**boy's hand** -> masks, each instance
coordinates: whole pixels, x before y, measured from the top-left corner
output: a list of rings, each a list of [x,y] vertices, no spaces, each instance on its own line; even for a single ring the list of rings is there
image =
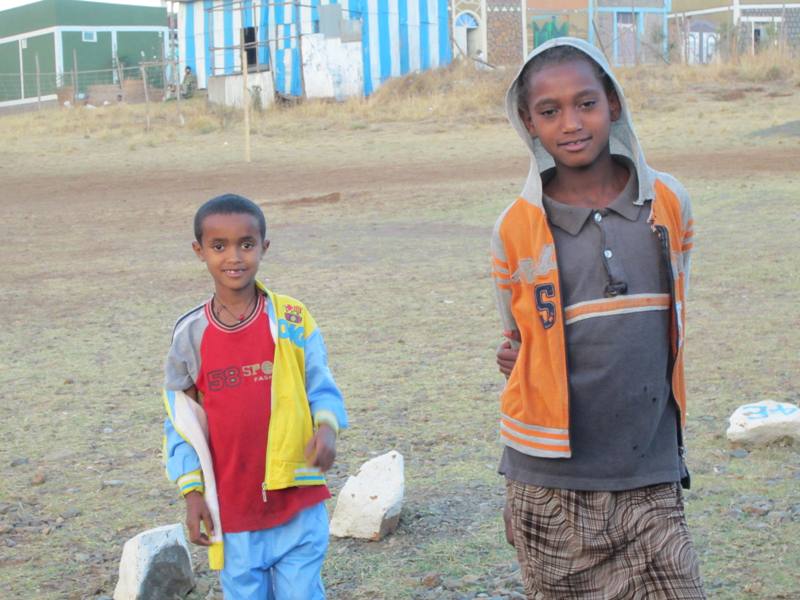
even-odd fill
[[[323,472],[326,472],[333,464],[336,454],[336,433],[329,425],[322,423],[305,448],[305,456],[310,466],[317,467]]]
[[[214,534],[211,514],[204,499],[203,495],[199,491],[188,492],[184,497],[186,504],[186,523],[189,533],[190,541],[195,544],[203,546],[211,546],[210,536]],[[201,532],[200,525],[202,521],[206,533]]]
[[[516,330],[504,332],[504,336],[508,338],[497,347],[496,360],[500,372],[504,374],[507,379],[509,377],[518,357],[519,349],[519,344],[521,341],[520,331]]]

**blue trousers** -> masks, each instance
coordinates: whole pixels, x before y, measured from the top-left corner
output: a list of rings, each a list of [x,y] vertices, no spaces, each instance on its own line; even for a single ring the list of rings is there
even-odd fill
[[[325,600],[325,593],[321,578],[321,570],[329,540],[329,525],[324,501],[299,512],[291,521],[277,527],[255,531],[223,534],[224,548],[224,567],[220,575],[225,600]]]

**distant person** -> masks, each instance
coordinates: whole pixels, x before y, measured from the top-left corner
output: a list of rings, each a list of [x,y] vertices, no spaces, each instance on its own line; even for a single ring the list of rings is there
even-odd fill
[[[186,66],[183,81],[181,87],[181,94],[183,98],[191,98],[194,94],[197,88],[197,79],[190,66]]]
[[[647,166],[620,88],[599,50],[580,39],[558,38],[541,45],[529,56],[506,95],[507,115],[531,153],[531,170],[519,198],[504,210],[497,222],[491,242],[494,283],[506,341],[498,350],[497,363],[508,379],[501,400],[501,435],[505,445],[499,470],[507,479],[506,532],[517,553],[528,598],[557,599],[705,599],[697,556],[686,525],[681,488],[689,483],[684,457],[685,391],[684,376],[685,309],[694,226],[687,193],[676,179]]]
[[[328,520],[324,501],[331,497],[323,475],[335,461],[337,432],[348,424],[341,394],[330,373],[324,341],[311,314],[300,301],[269,290],[255,278],[261,261],[269,246],[264,215],[258,205],[240,196],[228,194],[210,200],[200,207],[194,218],[194,252],[206,265],[214,283],[212,298],[178,318],[166,362],[165,392],[168,414],[165,424],[165,457],[168,476],[177,483],[186,503],[186,521],[192,543],[209,546],[213,528],[211,516],[204,498],[204,485],[198,455],[173,424],[175,392],[182,391],[199,403],[195,410],[205,414],[220,511],[224,556],[220,579],[226,600],[248,599],[283,599],[321,600],[325,595],[320,573],[329,540]]]

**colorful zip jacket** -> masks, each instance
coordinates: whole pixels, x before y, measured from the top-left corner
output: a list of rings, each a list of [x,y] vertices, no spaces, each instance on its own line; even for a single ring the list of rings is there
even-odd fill
[[[274,490],[297,486],[319,485],[325,483],[324,475],[316,468],[309,467],[303,452],[316,427],[327,423],[336,431],[347,426],[347,417],[341,393],[335,383],[327,364],[327,352],[320,332],[312,316],[302,303],[288,296],[274,294],[257,281],[257,285],[268,297],[267,307],[271,333],[276,343],[271,385],[271,410],[268,433],[263,490]],[[178,483],[182,494],[203,489],[199,458],[193,448],[176,430],[173,422],[174,406],[174,395],[165,390],[164,399],[167,416],[165,421],[164,458],[168,477]]]
[[[492,270],[498,308],[505,332],[518,331],[521,337],[518,360],[501,396],[501,436],[505,444],[527,455],[548,458],[569,458],[571,454],[569,411],[569,376],[564,325],[567,320],[591,314],[634,312],[648,309],[653,298],[622,295],[569,307],[562,304],[557,259],[553,237],[543,205],[541,173],[553,167],[554,160],[537,139],[532,138],[521,119],[517,102],[520,72],[505,96],[508,118],[530,151],[530,170],[521,194],[500,216],[495,226],[491,240]],[[605,70],[617,91],[622,109],[621,118],[611,124],[611,154],[629,157],[636,169],[639,181],[638,205],[652,199],[649,222],[661,241],[664,261],[668,261],[671,283],[671,353],[672,393],[681,417],[681,428],[685,425],[686,407],[683,355],[685,303],[693,236],[691,211],[688,194],[672,176],[654,170],[647,165],[632,124],[622,90],[600,51],[583,40],[559,37],[540,46],[528,56],[526,63],[545,50],[560,45],[571,45],[585,53]]]

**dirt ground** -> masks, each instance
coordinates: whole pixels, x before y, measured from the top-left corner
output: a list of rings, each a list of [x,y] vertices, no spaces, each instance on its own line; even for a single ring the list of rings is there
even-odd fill
[[[503,383],[492,362],[499,335],[488,272],[488,239],[495,217],[515,197],[528,169],[523,147],[505,123],[388,123],[355,130],[338,127],[280,131],[254,139],[254,162],[243,165],[237,131],[189,135],[132,150],[126,141],[82,135],[56,141],[29,137],[0,123],[0,211],[9,254],[0,273],[0,300],[5,310],[0,342],[0,596],[11,598],[95,598],[112,594],[122,543],[142,529],[183,520],[182,505],[160,467],[161,367],[174,319],[209,295],[211,283],[190,251],[192,214],[201,201],[226,190],[246,194],[265,207],[272,245],[260,271],[272,288],[304,299],[325,332],[333,371],[347,399],[353,427],[342,438],[330,482],[334,495],[364,460],[394,448],[406,458],[407,497],[399,530],[380,544],[333,539],[324,575],[331,599],[516,597],[520,589],[512,550],[504,545],[499,514],[504,490],[498,474],[497,397]],[[765,398],[798,403],[798,224],[797,198],[800,142],[793,134],[754,135],[789,118],[798,97],[738,102],[739,117],[722,132],[703,128],[704,118],[647,111],[637,118],[651,164],[681,177],[694,197],[698,236],[689,323],[690,457],[695,486],[687,495],[687,511],[711,598],[800,598],[800,496],[800,454],[794,445],[734,453],[725,440],[726,417],[741,403]],[[215,583],[202,552],[194,553],[198,585],[191,598],[215,598]],[[733,105],[704,99],[706,115],[722,114]],[[773,103],[771,120],[765,123],[763,102]]]

